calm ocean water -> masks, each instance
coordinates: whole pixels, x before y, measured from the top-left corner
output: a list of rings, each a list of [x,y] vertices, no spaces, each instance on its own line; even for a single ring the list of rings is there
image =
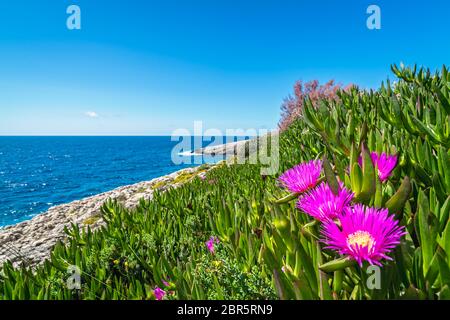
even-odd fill
[[[170,137],[0,137],[0,226],[11,225],[30,218],[45,211],[50,207],[111,190],[117,187],[151,179],[195,164],[174,165],[171,159],[171,150],[178,142],[172,142]]]

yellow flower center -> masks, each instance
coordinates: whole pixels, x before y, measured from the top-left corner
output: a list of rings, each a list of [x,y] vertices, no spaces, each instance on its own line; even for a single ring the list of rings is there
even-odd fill
[[[371,249],[374,243],[374,240],[372,236],[369,232],[360,230],[348,235],[347,240],[347,244],[352,247],[354,247],[357,245],[361,247],[367,247]]]

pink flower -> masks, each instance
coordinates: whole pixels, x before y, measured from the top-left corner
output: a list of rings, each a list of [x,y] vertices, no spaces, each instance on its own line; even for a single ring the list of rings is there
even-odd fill
[[[213,236],[211,236],[209,240],[205,243],[206,245],[206,246],[211,253],[214,254],[215,250],[214,244],[217,243],[219,243],[219,239]]]
[[[406,234],[403,227],[398,225],[398,221],[394,220],[393,215],[389,216],[388,209],[379,209],[367,207],[358,204],[350,208],[347,208],[342,216],[339,217],[340,227],[332,220],[326,221],[323,226],[322,234],[324,238],[322,241],[327,244],[327,249],[331,249],[336,251],[340,254],[350,256],[362,266],[363,261],[367,261],[372,265],[377,265],[382,266],[380,260],[384,259],[389,260],[393,259],[386,255],[400,243],[400,238]]]
[[[379,178],[382,182],[385,182],[391,175],[393,170],[396,166],[398,158],[397,155],[388,155],[384,153],[379,154],[375,152],[371,152],[371,158],[374,166],[376,166],[378,170],[378,174]],[[359,163],[362,167],[362,159],[360,156],[359,161]]]
[[[166,292],[160,288],[158,287],[156,287],[153,292],[155,296],[156,299],[158,300],[162,300],[166,294]]]
[[[322,166],[321,160],[314,160],[309,162],[300,164],[288,170],[279,177],[279,181],[292,193],[302,193],[316,186],[317,182],[320,177]]]
[[[343,186],[343,183],[340,183],[339,191],[337,195],[333,193],[328,183],[322,183],[316,188],[302,196],[297,204],[297,208],[308,214],[319,221],[325,221],[331,219],[335,219],[342,214],[345,208],[349,205],[353,198],[354,194]]]

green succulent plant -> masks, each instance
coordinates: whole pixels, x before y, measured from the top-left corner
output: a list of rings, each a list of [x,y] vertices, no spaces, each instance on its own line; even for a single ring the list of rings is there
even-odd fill
[[[393,66],[392,70],[399,79],[397,83],[384,82],[379,90],[364,91],[356,87],[338,92],[339,100],[321,101],[317,107],[306,99],[302,114],[280,137],[279,174],[299,163],[315,159],[327,159],[322,180],[335,187],[338,180],[354,192],[357,202],[376,207],[389,209],[406,229],[406,235],[392,255],[393,261],[385,263],[381,271],[381,290],[367,288],[367,265],[361,267],[350,260],[325,249],[320,241],[320,226],[310,217],[297,209],[294,201],[299,195],[291,195],[281,188],[276,176],[261,176],[259,164],[221,165],[207,172],[205,180],[186,177],[187,184],[161,192],[156,191],[151,201],[143,201],[133,210],[126,209],[117,202],[107,201],[102,208],[102,217],[107,224],[95,232],[74,225],[66,230],[68,237],[66,242],[56,244],[49,260],[36,267],[14,267],[9,261],[0,268],[0,299],[155,299],[153,290],[157,287],[165,289],[167,299],[239,298],[283,299],[450,299],[450,75],[446,67],[433,75],[429,70]],[[388,182],[382,183],[377,178],[377,169],[370,160],[369,151],[398,154],[398,163]],[[67,285],[69,265],[79,267],[81,287],[71,290]],[[220,240],[220,252],[213,256],[206,251],[205,243],[212,234]],[[221,263],[214,272],[205,267],[215,262]]]

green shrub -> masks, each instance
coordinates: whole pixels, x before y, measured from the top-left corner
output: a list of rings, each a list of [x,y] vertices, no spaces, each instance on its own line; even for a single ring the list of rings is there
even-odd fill
[[[266,299],[275,299],[276,295],[274,290],[268,277],[255,264],[249,271],[245,271],[239,268],[239,263],[232,258],[222,244],[218,244],[214,255],[205,251],[201,254],[194,271],[194,277],[198,282],[198,286],[203,289],[204,299],[223,300],[233,299],[244,300],[249,299],[253,300]]]

